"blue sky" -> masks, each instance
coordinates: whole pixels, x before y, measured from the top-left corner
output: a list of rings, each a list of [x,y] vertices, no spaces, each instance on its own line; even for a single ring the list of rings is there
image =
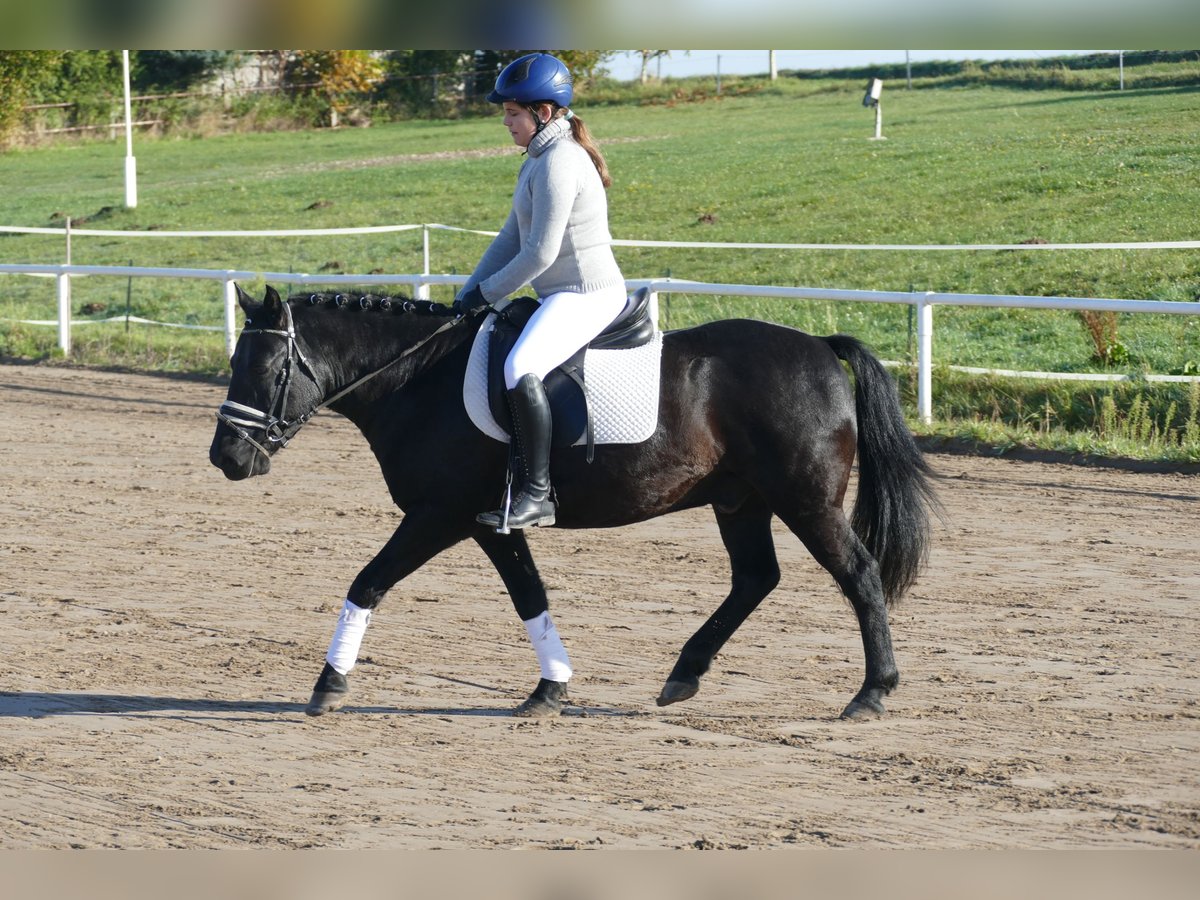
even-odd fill
[[[752,74],[768,72],[768,50],[675,50],[661,61],[661,75],[679,77],[716,73],[719,59],[722,74]],[[776,50],[777,69],[816,69],[865,66],[875,63],[904,63],[906,51],[902,50]],[[912,62],[938,60],[1033,58],[1102,52],[1088,50],[909,50]],[[640,75],[640,58],[635,52],[619,53],[606,64],[612,75],[617,80],[630,80]],[[651,63],[651,74],[658,74],[658,60]]]

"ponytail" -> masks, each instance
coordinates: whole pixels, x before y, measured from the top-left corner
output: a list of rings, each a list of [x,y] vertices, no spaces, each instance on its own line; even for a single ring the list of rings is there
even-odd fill
[[[539,132],[548,122],[558,118],[566,118],[569,122],[575,142],[581,146],[590,157],[597,170],[603,187],[607,189],[613,183],[605,160],[590,132],[580,117],[567,107],[562,107],[549,101],[523,105],[533,117]],[[539,109],[547,104],[553,110],[550,118],[543,124]]]
[[[569,119],[574,139],[588,154],[597,169],[602,185],[606,188],[611,186],[612,180],[605,160],[584,122],[578,116],[572,112]]]

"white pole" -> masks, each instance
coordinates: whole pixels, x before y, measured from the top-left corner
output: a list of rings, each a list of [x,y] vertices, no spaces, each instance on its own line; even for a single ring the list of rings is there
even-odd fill
[[[224,312],[227,354],[231,359],[235,349],[237,336],[236,331],[236,312],[238,305],[235,281],[228,279],[223,282],[224,292]]]
[[[932,387],[931,383],[933,318],[933,304],[928,301],[928,294],[917,295],[916,304],[918,351],[918,387],[917,394],[918,416],[922,422],[929,423],[932,419]]]
[[[1123,91],[1124,89],[1123,53],[1123,49],[1119,53],[1119,71],[1120,73],[1119,77],[1120,81],[1119,89]]]
[[[430,230],[427,224],[423,228],[423,275],[430,275]],[[417,286],[415,293],[415,299],[427,300],[431,297],[428,283],[422,283]]]
[[[59,345],[65,356],[70,354],[70,345],[71,303],[70,276],[65,274],[59,274],[56,278],[57,312],[58,317]],[[66,265],[71,265],[72,260],[71,237],[71,218],[67,217],[65,224]]]
[[[912,85],[910,51],[906,49],[906,67],[907,89],[911,91]]]
[[[130,73],[129,50],[123,50],[124,98],[127,152],[125,162],[125,205],[129,208],[137,208],[137,185],[136,160],[133,156]]]
[[[721,57],[719,53],[716,58],[716,92],[719,97],[721,94],[721,69],[720,67]]]
[[[874,139],[879,140],[883,139],[882,136],[882,110],[881,102],[877,102],[875,106],[875,132]]]
[[[777,80],[776,50],[769,50],[769,68],[770,80],[773,82]]]
[[[59,346],[65,357],[70,355],[71,302],[70,295],[70,276],[66,274],[58,274],[56,278],[58,308]]]

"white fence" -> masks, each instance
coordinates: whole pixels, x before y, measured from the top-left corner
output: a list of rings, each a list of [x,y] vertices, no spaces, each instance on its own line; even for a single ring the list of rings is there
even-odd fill
[[[466,276],[430,274],[430,230],[446,230],[494,236],[491,232],[434,224],[316,230],[167,232],[75,230],[73,234],[138,237],[222,237],[339,235],[424,230],[424,271],[419,274],[379,275],[325,275],[227,270],[109,266],[0,264],[0,274],[54,277],[57,284],[58,320],[34,323],[59,326],[59,347],[69,353],[72,323],[71,317],[70,279],[87,276],[187,278],[220,281],[223,286],[226,350],[232,354],[237,334],[236,281],[263,281],[299,285],[408,285],[417,297],[428,297],[428,285],[461,285]],[[1149,301],[1124,299],[965,294],[933,292],[892,292],[696,282],[671,278],[626,280],[628,289],[650,287],[655,312],[658,294],[671,293],[903,304],[914,307],[917,326],[918,415],[925,421],[932,419],[933,309],[939,305],[1103,311],[1200,316],[1200,302]],[[952,251],[957,250],[1200,249],[1200,241],[1069,244],[897,245],[787,244],[644,241],[614,240],[614,246],[809,250],[816,249]],[[1096,374],[1066,376],[1053,373],[1024,373],[960,367],[950,367],[978,373],[1120,381],[1130,376]],[[63,229],[0,227],[0,232],[63,234]],[[1192,376],[1139,375],[1149,381],[1196,381]],[[67,227],[68,255],[71,230]],[[211,329],[215,326],[189,326]]]

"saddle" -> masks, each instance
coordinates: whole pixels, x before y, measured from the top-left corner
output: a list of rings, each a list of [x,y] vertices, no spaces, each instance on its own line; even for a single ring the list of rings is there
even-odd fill
[[[556,448],[572,446],[583,438],[586,444],[588,463],[594,459],[594,431],[585,378],[584,360],[587,349],[630,349],[643,346],[654,338],[655,323],[649,314],[649,288],[641,288],[628,298],[625,308],[604,331],[549,374],[543,381],[552,412],[552,446]],[[513,301],[496,314],[489,343],[487,368],[488,400],[491,413],[497,424],[511,435],[512,423],[503,371],[504,364],[521,332],[539,305],[535,298],[523,297]]]

